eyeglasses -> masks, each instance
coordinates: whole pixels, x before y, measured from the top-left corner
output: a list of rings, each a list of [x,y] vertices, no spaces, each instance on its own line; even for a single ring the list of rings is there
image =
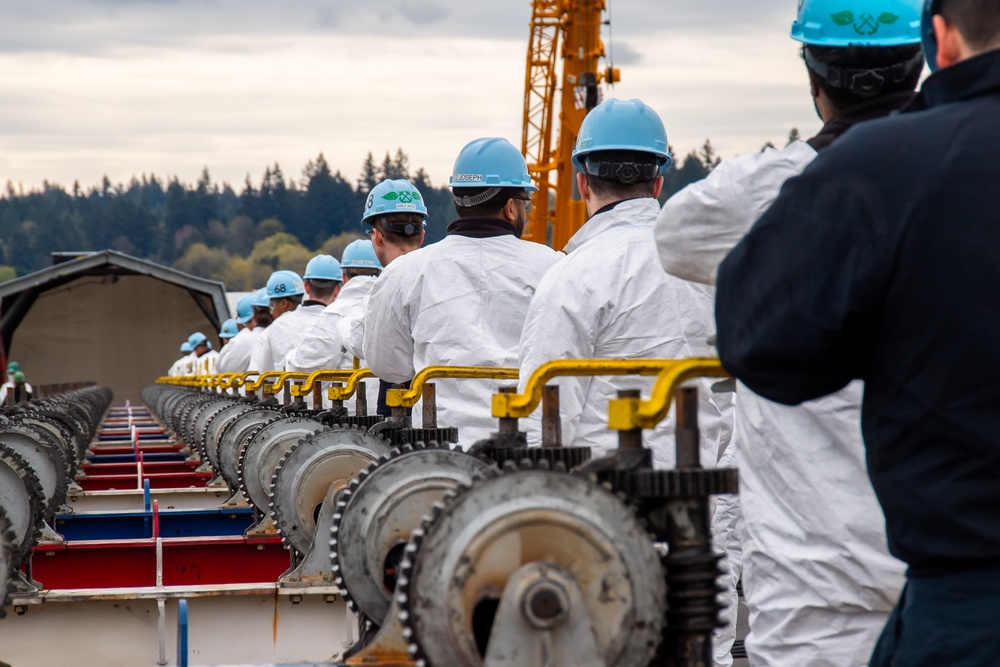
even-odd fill
[[[532,202],[532,198],[529,196],[517,196],[512,198],[515,199],[520,200],[524,203],[524,207],[526,212],[530,210]]]

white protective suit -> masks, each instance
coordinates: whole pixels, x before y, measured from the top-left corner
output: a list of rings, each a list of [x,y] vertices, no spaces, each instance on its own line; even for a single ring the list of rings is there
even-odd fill
[[[612,209],[595,215],[571,238],[565,249],[568,254],[545,275],[529,308],[520,343],[520,391],[536,368],[549,360],[571,358],[676,358],[709,355],[708,337],[713,333],[713,289],[665,275],[659,267],[653,237],[653,225],[660,208],[654,198],[623,201]],[[655,379],[624,376],[559,377],[563,445],[592,447],[594,458],[617,448],[617,434],[608,428],[608,403],[623,389],[640,389],[647,397]],[[713,394],[710,381],[699,384],[701,433],[705,465],[715,466],[731,435],[731,425],[721,417],[731,411],[731,394]],[[673,467],[675,451],[673,413],[646,437],[658,467]],[[540,442],[540,407],[524,425],[530,445]]]
[[[751,633],[746,643],[752,665],[866,666],[875,644],[902,588],[904,565],[888,554],[883,517],[867,475],[860,425],[861,383],[856,382],[835,394],[794,407],[782,406],[753,394],[746,386],[738,385],[734,442],[740,477],[739,505],[719,503],[719,510],[731,519],[742,509],[744,528],[743,555],[743,586],[750,612]],[[810,145],[798,141],[785,148],[726,160],[704,180],[680,191],[666,203],[655,228],[663,268],[677,276],[714,285],[718,264],[774,200],[785,180],[800,173],[817,155]]]
[[[277,318],[257,337],[251,357],[249,370],[262,372],[284,370],[287,357],[295,348],[303,333],[311,327],[326,306],[322,304],[299,305],[295,310],[283,313]]]
[[[195,375],[214,375],[217,371],[217,360],[220,352],[213,350],[209,350],[199,357],[193,354],[192,365],[192,370]]]
[[[286,363],[286,370],[308,372],[324,369],[351,369],[356,355],[354,351],[341,336],[340,325],[347,317],[363,324],[365,302],[376,281],[376,276],[358,275],[346,281],[336,299],[321,312],[314,323],[303,335],[298,346],[289,356]],[[380,386],[376,379],[367,379],[365,383],[368,413],[375,414]]]
[[[374,276],[355,276],[345,283],[336,299],[322,311],[310,328],[303,333],[297,346],[287,358],[287,370],[309,372],[322,369],[352,368],[354,355],[348,352],[341,340],[338,325],[342,318],[352,314],[363,313],[365,297],[370,293],[376,279]]]
[[[380,379],[393,384],[410,381],[420,369],[433,365],[516,367],[519,337],[530,300],[543,275],[562,255],[545,246],[506,235],[480,239],[452,234],[441,241],[399,257],[383,270],[371,293],[365,313],[364,357],[369,367]],[[458,427],[461,445],[466,448],[497,431],[497,421],[491,415],[491,396],[503,382],[496,380],[436,380],[438,423],[441,427]],[[420,409],[413,409],[414,425],[419,421]]]
[[[259,333],[264,332],[262,328],[249,329],[244,327],[221,349],[216,365],[218,373],[241,373],[249,370],[251,356]]]
[[[189,353],[173,363],[167,374],[169,376],[188,376],[193,374],[193,363],[195,356],[193,353]]]

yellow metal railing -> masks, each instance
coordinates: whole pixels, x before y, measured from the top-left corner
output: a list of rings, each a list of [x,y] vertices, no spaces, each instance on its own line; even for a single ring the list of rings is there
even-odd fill
[[[409,389],[390,389],[387,393],[386,402],[389,407],[399,407],[412,408],[422,396],[423,387],[428,381],[439,378],[464,379],[518,379],[518,369],[502,367],[442,366],[431,366],[421,370],[410,383]]]

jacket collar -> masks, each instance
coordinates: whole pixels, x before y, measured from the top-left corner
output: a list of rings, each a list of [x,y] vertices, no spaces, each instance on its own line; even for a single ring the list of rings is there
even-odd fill
[[[1000,93],[1000,49],[995,49],[943,69],[929,77],[925,82],[916,98],[904,111],[908,112],[921,111],[951,103],[963,101],[978,97]]]
[[[454,235],[480,239],[497,237],[507,235],[519,237],[515,226],[503,219],[492,217],[471,217],[457,219],[447,226],[447,235]]]
[[[639,224],[652,224],[659,212],[659,202],[653,198],[646,197],[619,201],[610,206],[604,207],[597,212],[574,234],[564,248],[564,252],[569,253],[604,232],[617,227],[633,227]]]
[[[891,113],[903,109],[914,97],[913,93],[904,91],[874,98],[848,107],[825,124],[818,134],[808,140],[807,143],[818,152],[828,147],[838,138],[855,124],[887,116]]]

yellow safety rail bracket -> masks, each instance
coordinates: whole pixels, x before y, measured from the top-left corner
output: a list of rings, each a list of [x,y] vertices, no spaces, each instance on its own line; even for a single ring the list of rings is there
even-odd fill
[[[688,380],[699,377],[725,378],[730,377],[717,358],[690,358],[674,360],[658,374],[649,399],[633,398],[618,398],[610,400],[609,409],[609,429],[616,430],[652,429],[667,415],[674,395],[679,385]]]
[[[303,384],[294,386],[290,389],[293,396],[305,396],[310,394],[313,390],[316,382],[326,380],[339,380],[344,381],[349,379],[356,371],[351,369],[324,369],[310,373]]]
[[[494,394],[492,398],[492,415],[497,418],[527,418],[538,406],[541,400],[543,387],[556,377],[577,376],[631,375],[647,376],[657,376],[663,371],[675,368],[679,364],[685,365],[692,364],[700,370],[719,368],[718,374],[704,372],[700,375],[727,376],[716,358],[707,357],[677,360],[673,359],[599,359],[591,360],[565,359],[550,361],[538,367],[528,380],[523,394]],[[680,381],[699,375],[699,371],[693,371]]]
[[[258,371],[248,371],[250,372],[221,374],[220,379],[220,387],[223,389],[229,389],[234,387],[239,387],[245,384],[250,376],[258,375]]]
[[[440,378],[465,379],[511,379],[516,380],[519,376],[518,368],[494,367],[454,366],[430,366],[419,371],[411,382],[409,389],[391,389],[387,391],[386,401],[387,407],[401,407],[412,408],[421,397],[423,385],[431,379]]]
[[[309,378],[309,373],[285,371],[280,374],[277,379],[269,388],[265,386],[265,393],[276,394],[280,392],[286,382],[290,379],[305,380]]]
[[[284,371],[268,371],[259,374],[256,380],[246,382],[244,386],[247,391],[256,391],[262,388],[266,380],[273,378],[280,377]]]
[[[370,369],[360,369],[352,372],[344,387],[338,387],[332,386],[328,388],[328,398],[333,401],[341,401],[349,399],[355,393],[358,383],[363,379],[376,377]]]

